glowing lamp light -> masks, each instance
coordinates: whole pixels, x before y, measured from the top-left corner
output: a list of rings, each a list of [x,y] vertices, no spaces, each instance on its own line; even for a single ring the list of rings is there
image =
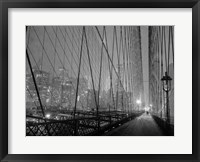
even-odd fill
[[[80,96],[78,96],[77,98],[78,102],[80,100]]]
[[[51,114],[46,114],[45,117],[49,119],[51,116]]]
[[[51,99],[46,99],[47,104],[50,100]]]
[[[141,104],[141,100],[136,100],[137,105],[138,104]]]
[[[144,111],[149,111],[151,109],[148,107],[143,108],[146,110]]]

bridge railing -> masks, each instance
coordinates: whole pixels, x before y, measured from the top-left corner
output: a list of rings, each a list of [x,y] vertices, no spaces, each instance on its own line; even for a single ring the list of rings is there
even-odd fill
[[[119,114],[107,115],[107,114],[96,117],[80,118],[65,120],[46,120],[46,124],[43,119],[43,123],[41,118],[36,118],[39,122],[33,122],[27,121],[26,124],[26,135],[29,136],[79,136],[96,135],[100,135],[107,131],[108,131],[140,115],[142,113],[134,113],[130,114]],[[35,118],[30,116],[27,118]]]

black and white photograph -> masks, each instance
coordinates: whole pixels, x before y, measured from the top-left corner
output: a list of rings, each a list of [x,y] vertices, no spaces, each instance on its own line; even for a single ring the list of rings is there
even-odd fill
[[[86,26],[26,26],[25,30],[26,36],[26,70],[25,74],[26,84],[25,90],[26,128],[25,136],[174,136],[174,62],[174,26],[133,26],[129,25],[123,26]]]

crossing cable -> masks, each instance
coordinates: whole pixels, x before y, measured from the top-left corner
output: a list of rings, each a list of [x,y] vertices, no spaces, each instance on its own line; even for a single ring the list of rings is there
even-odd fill
[[[158,59],[158,74],[157,72],[158,80],[158,107],[162,108],[161,107],[161,101],[160,103],[161,99],[161,90],[160,77],[161,79],[160,72],[161,71],[160,64],[160,27],[157,27],[157,44],[158,48],[157,46],[158,53],[158,57],[157,55]]]
[[[159,78],[161,78],[163,76],[162,71],[162,58],[163,60],[162,55],[162,45],[161,47],[162,43],[162,34],[161,36],[162,33],[160,25],[158,28],[159,40],[159,54],[160,52],[159,57]],[[159,89],[160,94],[159,92],[160,100],[159,101],[161,109],[162,109],[163,99],[163,91],[162,86],[160,81],[160,91]],[[161,112],[161,118],[162,116],[162,110]]]
[[[133,100],[130,102],[134,103],[135,95],[133,92],[134,92],[134,84],[133,77],[133,73],[132,71],[134,70],[133,65],[133,50],[132,52],[133,46],[133,39],[130,38],[133,38],[133,28],[131,27],[129,27],[129,34],[130,32],[129,39],[130,43],[129,44],[129,59],[130,67],[129,65],[130,74],[130,78],[129,82],[130,80],[130,86],[132,91],[132,95],[133,94],[131,98]],[[133,109],[134,108],[131,108],[131,113]]]
[[[171,31],[170,29],[171,33],[172,46],[172,50],[173,64],[173,70],[174,68],[174,40],[173,27],[171,25]]]
[[[112,66],[110,61],[109,60],[109,56],[108,58],[109,64],[111,67],[111,75],[110,73],[111,77],[111,80],[110,78],[111,83],[112,91],[113,102],[114,110],[116,110],[116,107],[114,95],[113,81],[113,66]],[[112,51],[111,54],[112,52],[111,57],[112,61],[113,61],[114,53],[114,27],[113,29],[113,33],[112,46]]]
[[[101,43],[97,37],[97,34],[95,28],[93,27],[91,27],[91,31],[94,38],[94,40],[92,41],[96,42],[96,53],[99,49],[100,53],[99,56],[101,57],[96,61],[101,60],[101,65],[99,67],[98,73],[100,77],[101,74],[101,81],[100,81],[102,85],[100,86],[101,88],[106,87],[107,74],[107,70],[106,65],[107,67],[106,60],[107,60],[104,56],[104,48],[102,42]],[[103,42],[105,38],[105,33],[106,27],[104,26],[102,26],[103,30],[102,28],[103,32]],[[99,94],[100,96],[101,89],[99,89]],[[96,56],[95,58],[97,58]],[[103,91],[102,92],[103,94]]]
[[[125,27],[121,28],[123,29],[122,31],[123,33],[121,34],[125,35],[123,37],[123,60],[124,76],[123,75],[124,79],[124,83],[125,89],[124,93],[125,93],[123,96],[125,104],[125,108],[124,111],[127,112],[128,108],[128,97],[127,92],[128,94],[127,85],[127,73],[126,58],[126,54],[127,50],[126,47],[127,49],[126,40],[126,34]]]
[[[103,51],[103,45],[102,43],[101,52],[100,64],[100,68],[99,81],[98,94],[98,104],[99,106],[100,95],[101,81],[102,65]],[[103,38],[104,40],[105,30],[105,25],[103,28]]]
[[[128,60],[127,53],[127,40],[126,27],[124,27],[124,55],[123,53],[124,57],[124,65],[125,69],[124,67],[125,71],[124,74],[125,72],[125,87],[127,93],[128,91],[128,64],[127,66],[128,61],[127,58]],[[129,108],[128,109],[129,106],[128,102],[129,104],[129,99],[127,96],[128,107],[127,108],[128,110]]]
[[[72,64],[72,59],[74,51],[75,51],[74,48],[74,42],[73,44],[74,40],[74,34],[75,32],[73,32],[72,39],[73,39],[72,46],[71,60],[71,62]],[[70,87],[70,102],[69,100],[70,104],[70,109],[72,109],[72,100],[71,102],[72,94],[72,90]],[[72,68],[73,70],[72,65],[71,63],[70,65],[70,75],[72,78]],[[65,40],[64,38],[65,41],[66,42],[66,28],[64,29],[65,33]],[[65,51],[66,49],[66,43],[65,43],[64,48],[65,46]],[[79,47],[78,50],[79,52]],[[73,30],[74,31],[74,27]],[[66,56],[66,53],[65,54]],[[64,58],[65,58],[65,57],[64,56]]]
[[[91,63],[93,63],[93,67],[96,67],[94,68],[95,72],[97,75],[95,75],[95,80],[97,81],[98,80],[98,77],[97,76],[99,75],[99,71],[95,69],[98,69],[96,64],[94,64],[95,62],[94,60],[93,57],[91,57]],[[89,46],[92,47],[92,49],[94,51],[93,45],[90,45],[90,42],[88,41],[88,48]],[[89,70],[89,67],[88,67],[88,70]],[[93,28],[92,28],[93,29]],[[93,31],[93,30],[92,31]],[[95,35],[96,36],[96,35]],[[93,38],[93,37],[92,38]],[[89,40],[89,39],[88,39]],[[92,41],[93,42],[93,41]],[[83,47],[84,48],[84,47]],[[87,49],[86,49],[87,50]]]
[[[164,36],[163,32],[164,28],[162,27],[161,26],[162,33],[161,38],[162,36],[162,46],[161,50],[162,48],[161,53],[161,59],[162,57],[161,62],[161,70],[162,68],[161,73],[162,77],[164,74],[164,64],[163,66],[164,59],[163,61],[164,57],[163,54],[164,56],[163,51],[164,53],[163,47],[164,43],[163,45],[164,41],[163,40]],[[165,105],[164,99],[165,99],[164,91],[162,88],[162,93],[163,105]],[[164,108],[164,112],[165,114],[165,110]]]
[[[54,29],[52,28],[54,32],[55,36],[56,35],[56,39],[57,39],[60,45],[60,46],[64,53],[64,55],[67,59],[68,63],[71,65],[70,61],[67,55],[66,54],[64,49],[57,35],[56,34],[56,33]],[[46,29],[47,34],[52,45],[54,49],[56,48],[53,43],[52,39],[51,39],[47,30]],[[65,67],[61,60],[61,58],[60,58],[58,53],[56,49],[55,51],[56,53],[62,66]],[[74,70],[72,70],[74,74],[75,76],[75,74]],[[76,62],[77,68],[78,66]],[[68,78],[70,78],[69,75]],[[66,44],[68,45],[67,42]]]
[[[114,105],[114,95],[112,85],[112,75],[111,68],[112,68],[110,64],[109,57],[107,54],[108,60],[107,58],[109,70],[110,80],[110,93],[109,91],[110,98]],[[108,44],[107,37],[106,28],[105,30],[105,36],[106,46],[108,50]],[[109,105],[109,115],[110,113],[110,103]]]
[[[27,47],[28,51],[31,56],[32,56],[33,60],[34,61],[37,68],[38,70],[39,68],[39,67],[36,60],[35,59],[32,52],[29,47],[28,45]],[[44,80],[42,80],[43,82],[43,84],[48,84],[48,82]],[[53,93],[51,89],[50,92],[51,96],[53,96]],[[42,76],[42,72],[40,71],[39,72]],[[56,75],[57,75],[57,74],[56,73]]]
[[[65,27],[65,36],[67,33],[68,38],[73,46],[72,47],[72,51],[74,48],[74,51],[78,59],[78,53],[77,53],[75,48],[74,47],[73,41],[71,40],[69,35]],[[65,44],[67,44],[68,50],[69,50],[71,55],[71,60],[73,57],[73,61],[74,60],[77,67],[78,69],[78,65],[75,58],[74,59],[73,53],[70,48],[65,38]],[[59,28],[62,35],[64,38],[64,35],[61,29],[62,28]],[[75,43],[78,50],[79,48],[79,47],[76,42],[75,40]],[[71,66],[71,71],[72,69],[72,59],[70,64]],[[73,39],[74,37],[74,32],[73,34],[71,32]],[[85,64],[84,58],[83,56],[83,61]],[[84,71],[85,73],[85,69],[83,69]],[[75,71],[74,74],[75,76]],[[82,74],[81,75],[83,78]]]
[[[91,55],[95,57],[91,57],[91,66],[92,64],[94,68],[93,69],[97,75],[96,76],[94,79],[95,79],[95,82],[98,82],[98,75],[100,75],[99,72],[97,65],[96,63],[95,65],[96,60],[95,59],[97,55],[98,51],[97,53],[97,50],[95,55]],[[96,43],[93,41],[95,40],[91,41],[91,42],[90,44],[90,40],[89,42],[90,39],[89,39],[88,39],[88,48],[89,46],[93,49],[92,50],[94,54],[95,50],[94,48],[96,47],[95,45],[94,47],[92,43]],[[88,27],[88,32],[89,33],[91,33],[92,38],[91,39],[92,40],[93,38],[94,37],[94,33],[92,29],[94,28],[89,28],[91,29],[90,31]],[[99,53],[101,53],[101,48],[100,51]],[[88,33],[88,35],[89,38],[89,35]],[[88,49],[90,50],[89,47]]]
[[[162,49],[161,44],[161,27],[158,27],[158,31],[159,43],[159,80],[162,76],[162,72],[161,63],[162,60],[160,59],[162,59],[161,54],[161,47]],[[162,100],[163,94],[162,89],[162,85],[161,80],[159,86],[160,86],[159,91],[159,98],[160,96],[159,101],[160,106],[162,109]],[[161,116],[162,118],[162,113]]]
[[[83,27],[82,35],[81,44],[80,57],[79,61],[79,65],[78,69],[79,67],[78,72],[78,77],[77,81],[76,96],[75,101],[74,114],[74,118],[75,120],[76,112],[77,101],[78,91],[79,83],[80,71],[81,67],[82,53],[83,41],[83,37],[85,29],[85,27]]]
[[[42,114],[44,118],[44,119],[46,123],[45,115],[43,107],[40,96],[39,92],[35,78],[32,68],[32,67],[29,56],[27,50],[26,51],[26,55],[28,62],[31,72],[31,73],[33,80],[36,91],[40,105],[42,112]]]
[[[167,60],[167,49],[166,45],[167,47],[166,40],[166,27],[164,25],[163,29],[164,35],[163,36],[164,42],[165,56],[165,62],[166,72],[168,70],[168,66],[166,65],[168,65]]]
[[[84,47],[83,46],[83,48],[84,48]],[[89,48],[88,49],[89,51]],[[91,61],[90,62],[91,64]],[[92,79],[93,79],[93,78],[92,77]]]
[[[79,39],[82,39],[80,38],[82,34],[78,30],[78,29],[77,29],[77,33],[79,32],[80,37],[78,38],[77,34],[76,33],[75,31],[73,33],[75,33],[73,34],[75,38],[79,40]],[[79,48],[79,46],[75,40],[76,47]],[[86,64],[86,62],[85,62],[85,57],[83,57],[83,62],[84,62],[84,64]],[[72,31],[70,30],[70,28],[68,28],[72,36]],[[70,40],[70,36],[68,35],[68,32],[67,35],[68,35],[69,39]],[[89,67],[87,67],[89,71]],[[74,26],[73,29],[75,28]],[[74,48],[75,51],[75,48]],[[84,49],[84,47],[83,48]],[[76,54],[77,55],[77,53]],[[77,28],[77,27],[76,27]],[[66,31],[67,32],[67,31]],[[72,42],[72,41],[71,41]]]
[[[168,38],[168,62],[167,66],[168,64],[168,68],[167,71],[169,75],[169,67],[170,55],[170,51],[171,47],[170,49],[171,45],[170,47],[171,36],[170,31],[171,29],[169,25],[168,30],[168,35],[169,33]]]
[[[95,27],[97,32],[101,41],[102,41],[104,48],[106,51],[108,57],[115,72],[118,78],[119,78],[119,77],[113,63],[112,59],[111,59],[107,48],[106,47],[105,43],[104,43],[99,31],[96,25]],[[124,90],[124,88],[122,84],[120,79],[120,83],[122,86]]]
[[[53,66],[50,60],[50,58],[49,58],[47,53],[44,47],[45,46],[42,46],[42,44],[37,33],[34,28],[33,26],[33,28],[35,33],[43,49],[44,53],[45,51],[45,55],[46,55],[48,60],[56,75],[57,76],[58,76],[56,71],[55,70],[55,66]],[[29,52],[32,56],[32,57],[34,60],[36,64],[36,65],[38,68],[39,70],[39,68],[35,59],[29,47],[28,48]],[[51,97],[52,95],[52,91],[50,91],[51,93]],[[44,26],[44,28],[45,28],[45,27]]]
[[[59,42],[60,46],[64,53],[65,54],[65,51],[61,43],[59,38],[58,38],[58,36],[56,35],[56,33],[53,27],[52,27],[53,31],[56,36],[56,38],[57,38],[58,42]],[[63,65],[58,53],[56,49],[56,52],[61,64]],[[70,63],[69,59],[68,58],[67,55],[65,55],[67,57],[68,62]],[[48,34],[49,38],[52,43],[52,41],[50,37],[49,34]],[[66,42],[67,46],[69,45]],[[79,66],[76,63],[77,67]],[[53,45],[53,43],[52,44]],[[47,31],[47,30],[46,30]],[[48,32],[47,32],[48,33]],[[55,48],[55,47],[54,48]]]
[[[42,47],[44,52],[45,52],[45,56],[46,55],[48,60],[50,64],[53,69],[53,72],[55,72],[56,76],[57,74],[55,70],[55,66],[53,66],[50,60],[50,58],[49,58],[47,53],[43,45],[42,44],[41,40],[40,40],[38,35],[34,27],[33,26],[34,33],[35,31],[36,36],[38,39]],[[28,49],[32,56],[34,58],[32,53],[29,47],[26,49]],[[34,60],[39,70],[39,68],[37,64],[35,58]],[[51,94],[52,96],[52,91]],[[44,28],[45,30],[45,27]],[[53,73],[53,74],[54,74],[55,73]]]
[[[78,68],[78,65],[74,57],[73,57],[72,51],[70,49],[66,41],[67,46]],[[68,35],[67,31],[65,31],[71,43],[73,42],[71,41],[70,36]],[[60,29],[60,31],[63,36],[63,33],[62,30]],[[83,61],[86,65],[84,57],[83,57]],[[77,52],[75,52],[76,56],[78,57],[78,55]],[[89,67],[86,68],[89,70]],[[84,50],[84,46],[83,46],[83,50]],[[78,45],[76,44],[78,48]],[[75,42],[75,43],[77,43]],[[76,50],[74,49],[74,50]],[[72,34],[72,33],[71,33]],[[84,71],[85,72],[85,71]],[[82,74],[81,75],[82,75]]]
[[[153,28],[155,29],[154,32],[155,30],[154,35],[154,39],[155,45],[154,50],[155,48],[154,52],[155,50],[154,56],[155,54],[154,59],[153,66],[154,64],[157,65],[152,67],[154,67],[153,71],[154,69],[153,77],[154,75],[154,80],[153,84],[154,82],[153,88],[154,86],[154,101],[156,106],[156,110],[158,113],[158,100],[159,96],[158,95],[158,82],[157,78],[158,76],[158,66],[157,66],[159,62],[158,61],[158,40],[157,27]]]
[[[46,125],[45,128],[47,131],[48,135],[50,135],[50,133],[47,125],[46,124],[47,123],[45,117],[45,115],[43,107],[40,96],[39,92],[35,78],[32,67],[28,53],[27,48],[26,50],[26,58],[27,58],[30,69],[34,84],[36,90],[40,105],[42,111],[43,117],[45,124]],[[26,31],[27,29],[29,27],[26,27]]]
[[[43,60],[44,52],[42,48],[42,59],[41,68],[41,72],[43,69]],[[45,46],[45,43],[44,45],[45,41],[45,30],[44,28],[43,37],[43,46]]]
[[[116,26],[114,26],[114,32],[116,47],[116,51],[118,63],[118,68],[117,66],[118,70],[118,75],[121,75],[119,74],[120,70],[120,66],[119,68],[120,64],[119,53],[118,48],[118,44],[117,35]],[[119,84],[119,80],[121,80],[120,76],[118,76],[117,81],[117,87],[116,102],[116,112],[118,108],[118,94]]]
[[[122,71],[123,71],[122,78],[123,86],[125,83],[124,84],[124,79],[125,65],[124,67],[125,63],[124,54],[125,51],[124,50],[123,35],[122,30],[122,26],[120,26],[120,39],[121,37],[120,42],[121,42],[120,45],[120,50],[122,53],[122,66],[123,64],[122,68],[123,66]],[[121,102],[123,111],[125,111],[124,106],[124,97],[123,99],[124,95],[124,92],[126,91],[123,91],[121,97]]]
[[[120,60],[121,60],[120,54],[122,50],[122,59],[124,59],[123,48],[123,37],[122,32],[122,28],[120,25],[119,29],[120,28],[119,30],[120,34],[119,46],[119,50],[118,50],[117,50],[118,66],[118,72],[119,78],[122,82],[123,87],[124,85],[124,79],[122,75],[121,74],[123,73],[120,71],[124,69],[124,64],[122,64],[123,65],[123,69],[121,69],[121,66],[120,62],[121,64]],[[122,96],[119,96],[119,91],[120,93],[122,92],[121,87],[119,84],[119,81],[117,81],[117,107],[119,103],[118,99],[120,98],[118,97],[121,97],[120,100],[121,98],[122,109],[124,109],[123,100],[123,94],[124,93],[120,94]],[[117,34],[116,29],[115,27],[116,41],[117,46],[118,46],[117,39]],[[123,61],[125,60],[122,60],[122,63],[124,63]],[[117,49],[118,49],[118,47],[116,47]]]
[[[125,79],[125,85],[126,93],[128,91],[127,88],[127,72],[126,59],[127,48],[126,43],[126,31],[125,27],[123,27],[124,31],[123,29],[124,33],[124,45],[123,58],[123,62],[124,66],[123,64],[125,71],[124,75]]]
[[[54,54],[54,65],[53,65],[55,69],[56,54],[57,50],[56,51],[57,43],[57,39],[55,39],[55,43]],[[56,38],[57,36],[57,25],[56,27]],[[53,73],[53,79],[54,77],[54,71]],[[46,29],[45,27],[44,29]],[[48,36],[49,36],[49,35],[48,34]],[[52,100],[51,101],[52,103]]]
[[[140,95],[139,93],[140,99],[144,100],[143,99],[144,93],[144,87],[143,83],[144,85],[143,78],[143,65],[142,56],[141,41],[141,31],[140,26],[137,26],[137,28],[138,34],[137,32],[138,37],[139,49],[138,47],[139,52],[138,50],[139,54],[139,72],[137,72],[137,76],[139,77],[139,83],[138,81],[139,85],[139,91]]]
[[[27,49],[31,55],[33,59],[33,60],[35,63],[37,67],[38,70],[39,68],[39,67],[31,51],[29,47],[29,41],[30,35],[31,27],[29,27],[29,37],[27,43],[28,41],[27,45]],[[44,84],[46,84],[48,83],[44,81],[46,80],[42,80]],[[39,70],[40,74],[42,74],[41,70],[40,72]],[[52,92],[50,90],[51,94],[52,96]]]
[[[128,29],[129,28],[125,27],[126,37],[126,41],[128,41],[124,44],[126,44],[126,62],[127,66],[126,64],[127,69],[126,73],[127,73],[126,79],[127,77],[126,81],[127,79],[127,85],[126,83],[127,87],[127,92],[129,88],[130,90],[130,86],[129,73],[129,68],[130,70],[129,65],[130,65],[129,62],[129,49],[128,51],[129,45],[129,36]],[[129,102],[131,101],[131,96],[129,95],[131,95],[129,92],[128,99],[128,114],[129,112],[130,106]]]
[[[77,37],[79,36],[77,36],[75,31],[75,27],[71,28],[73,29],[73,33],[70,28],[71,27],[68,28],[71,34],[72,35],[73,35],[74,40],[76,38],[78,40],[82,39]],[[77,41],[71,41],[69,34],[68,36],[71,43],[72,44],[74,43],[73,42],[74,42],[75,43],[73,47],[74,50],[76,55],[77,55],[76,49],[74,48],[75,44],[76,46],[79,52],[79,50],[80,46],[79,48],[80,44],[77,44]],[[86,70],[84,65],[86,64],[85,61],[85,57],[83,57],[83,70],[86,75],[85,69]],[[87,65],[86,67],[89,72],[89,69]],[[80,36],[81,38],[81,33],[79,34]],[[66,30],[65,32],[68,34]],[[76,30],[77,32],[79,31],[77,30]],[[83,48],[84,50],[84,47]]]
[[[98,38],[97,40],[97,35],[96,31],[94,27],[92,27],[92,30],[91,30],[94,36],[94,41],[96,42],[97,46],[96,51],[100,51],[99,53],[101,53],[101,49],[102,49],[102,72],[101,76],[102,74],[101,79],[101,89],[104,90],[107,85],[107,83],[106,82],[109,75],[108,70],[107,58],[105,57],[104,56],[105,51],[103,46],[101,41],[100,43]],[[105,26],[103,27],[104,31],[103,29],[104,34],[104,38],[102,39],[106,39],[106,38],[105,37],[105,32],[106,28]],[[96,62],[97,60],[98,62],[99,58],[98,56]],[[105,44],[106,42],[106,40],[105,40]],[[100,56],[100,55],[101,54],[97,55]],[[99,69],[98,73],[100,71]],[[102,92],[103,94],[103,91]]]
[[[30,55],[33,59],[33,61],[34,61],[37,68],[38,70],[39,68],[39,67],[33,55],[33,54],[28,46],[27,47],[28,51]],[[44,80],[42,80],[43,82],[43,84],[47,84],[48,82]],[[41,75],[43,74],[41,73],[43,72],[39,71]],[[50,90],[51,94],[52,96],[52,92]]]
[[[66,39],[64,39],[65,43],[66,44],[71,55],[74,61],[77,68],[78,68],[78,64],[75,58],[74,57],[73,53],[70,48],[68,44]],[[70,38],[70,36],[69,36],[67,31],[65,27],[65,35],[68,36],[68,41],[69,39],[72,45],[72,40]],[[65,38],[64,34],[60,27],[59,28],[60,32],[63,38]],[[78,52],[74,53],[76,54],[78,60]],[[74,50],[75,52],[75,48],[73,48]],[[62,46],[61,43],[59,44]],[[59,38],[58,37],[58,39],[59,39]],[[61,47],[61,48],[62,48],[63,47]],[[69,60],[69,62],[70,62],[70,61]]]
[[[57,77],[58,77],[58,76],[55,70],[55,66],[53,66],[47,53],[45,49],[42,45],[41,40],[40,40],[38,35],[34,28],[33,28],[36,35],[41,45],[44,50],[48,60],[51,65],[51,66],[53,69]],[[56,49],[56,53],[58,56],[59,60],[61,64],[62,66],[63,64],[57,52],[57,51]],[[55,47],[50,37],[49,38],[51,43],[55,50]],[[45,30],[48,36],[50,35],[48,33],[45,27]],[[70,62],[67,56],[65,55],[69,63],[70,63]],[[74,89],[75,90],[73,83],[72,86]],[[69,79],[68,73],[67,76]],[[75,73],[73,69],[74,75]],[[81,103],[82,105],[82,102]]]
[[[67,59],[70,65],[72,64],[70,63],[69,58],[67,56],[65,52],[65,49],[63,48],[62,44],[61,44],[60,39],[58,37],[54,29],[53,29],[53,27],[52,27],[53,30],[55,35],[56,34],[56,39],[58,39],[58,41],[64,53],[64,56],[66,56],[67,57]],[[65,68],[64,65],[61,60],[57,51],[56,49],[56,53],[62,66],[64,67],[64,70],[65,70]],[[82,108],[84,108],[82,102],[81,103]],[[48,33],[49,39],[51,40],[52,43],[52,41]],[[70,78],[69,75],[67,74],[67,77]],[[74,90],[79,91],[74,88],[74,86],[73,86]],[[75,76],[75,72],[74,72],[74,69],[73,71]],[[67,44],[67,43],[64,43]],[[47,30],[46,31],[47,31]],[[53,45],[53,44],[52,44]],[[55,47],[56,48],[56,47]],[[72,84],[73,85],[73,84]]]
[[[151,95],[149,95],[149,100],[153,102],[154,102],[154,95],[153,88],[154,78],[152,74],[153,68],[153,60],[152,55],[153,57],[152,53],[154,53],[153,48],[153,40],[154,42],[153,35],[153,27],[149,27],[149,52],[150,50],[149,57],[149,77],[150,83],[149,90],[151,93]]]
[[[113,41],[112,46],[112,60],[113,62],[114,54],[115,44],[116,42],[117,56],[118,54],[118,48],[117,50],[118,46],[117,48],[116,37],[116,28],[114,25],[113,30],[113,39],[112,43]],[[114,110],[117,110],[117,96],[115,93],[116,97],[116,101],[112,104],[116,105],[114,107]],[[118,89],[118,82],[119,78],[117,78],[117,91]],[[111,72],[113,72],[113,66],[111,69]],[[114,89],[116,90],[115,87]],[[114,93],[113,96],[114,98]]]
[[[156,99],[155,97],[156,102],[155,100],[156,104],[156,110],[158,113],[159,103],[159,82],[160,84],[159,75],[159,42],[158,31],[158,27],[155,27],[155,51],[156,49],[155,56],[155,60],[154,58],[156,66],[156,68],[154,65],[155,69],[155,75],[154,73],[155,77],[155,82],[156,86],[155,84],[156,89],[155,93]]]
[[[27,27],[27,33],[28,33],[26,38],[27,42],[26,40],[27,43],[26,44],[26,49],[28,47],[30,40],[31,27],[31,25],[28,29]],[[26,71],[28,70],[27,68]]]
[[[130,66],[129,61],[129,49],[128,51],[129,45],[129,38],[128,27],[124,27],[125,37],[125,49],[126,53],[125,51],[126,62],[125,60],[126,64],[126,87],[127,93],[129,89],[129,94],[127,95],[128,97],[127,96],[128,101],[127,99],[128,104],[128,108],[127,108],[128,110],[128,114],[130,109],[130,104],[129,104],[131,100],[130,88],[129,81],[130,81],[129,78],[129,72],[130,74],[129,69],[129,64]]]
[[[86,42],[87,52],[89,63],[90,68],[91,76],[92,81],[93,89],[95,100],[97,111],[97,118],[98,116],[98,110],[99,112],[98,108],[99,108],[97,103],[97,99],[95,89],[93,77],[92,69],[91,64],[89,51],[87,39],[85,28],[84,29],[85,40]]]
[[[90,58],[91,62],[90,60],[91,66],[92,68],[93,66],[92,70],[93,69],[92,71],[94,71],[96,75],[93,75],[93,78],[91,78],[92,81],[92,79],[95,81],[93,82],[98,84],[98,80],[99,70],[98,72],[97,64],[93,64],[96,62],[92,56],[94,56],[93,54]],[[91,54],[91,52],[94,53],[94,49],[93,44],[91,44],[90,45],[90,41],[88,40],[93,39],[93,35],[90,35],[93,33],[89,32],[92,30],[89,28],[88,27],[88,31],[87,34],[88,36],[86,49],[87,52],[87,47],[88,45],[88,49],[90,52]],[[90,72],[90,66],[88,63],[89,70]],[[93,41],[92,41],[92,43],[95,43]],[[94,54],[97,55],[97,53]],[[93,85],[95,86],[95,84]],[[90,47],[92,48],[89,48]],[[89,63],[89,60],[88,61]]]
[[[132,58],[131,56],[132,50],[131,52],[132,43],[132,39],[131,41],[132,36],[131,27],[126,27],[127,31],[127,43],[128,41],[127,46],[127,74],[128,80],[127,78],[128,83],[126,84],[128,84],[128,88],[130,93],[129,94],[129,102],[133,103],[133,93],[132,78],[133,80],[132,75],[132,66],[131,62]],[[129,108],[128,112],[133,109],[130,107],[131,105],[129,104]]]
[[[125,90],[124,93],[126,93],[127,92],[126,79],[126,67],[125,60],[126,62],[125,58],[126,60],[125,55],[126,50],[125,43],[125,39],[126,37],[124,33],[124,27],[122,27],[122,30],[121,28],[123,37],[122,42],[122,55],[123,59],[122,57],[123,61],[123,83],[125,87],[126,92]],[[125,106],[124,111],[126,111],[126,105],[127,107],[126,98],[124,98],[124,94],[123,95],[123,102],[125,99]]]
[[[45,49],[42,45],[42,44],[41,40],[40,40],[38,35],[34,27],[33,28],[33,29],[41,45],[44,50],[45,54],[46,55],[48,60],[50,64],[53,69],[54,72],[56,73],[55,69],[51,61],[50,60],[50,59]]]
[[[124,31],[124,27],[121,27],[121,34],[122,42],[121,40],[122,46],[122,52],[123,66],[123,83],[125,87],[125,90],[122,95],[122,101],[123,105],[122,106],[124,111],[126,111],[126,107],[127,105],[126,100],[127,102],[127,96],[125,96],[126,92],[127,92],[126,79],[126,66],[125,62],[126,60],[125,56],[126,48],[125,39],[126,37]]]
[[[94,65],[96,70],[97,69],[98,69],[95,63]],[[84,59],[83,58],[85,65],[86,63],[85,62],[85,57],[83,57]],[[95,74],[95,79],[98,80],[96,75]],[[93,63],[94,62],[96,62],[92,59],[94,58],[91,58]],[[98,74],[99,75],[98,71],[94,71]],[[77,33],[78,31],[80,35],[80,31],[77,30]],[[88,41],[88,46],[90,46],[89,43]],[[89,67],[86,68],[89,70]],[[84,45],[83,50],[85,47]],[[92,44],[91,46],[93,47]]]
[[[140,68],[141,74],[139,71],[140,77],[140,82],[141,84],[140,91],[142,91],[141,94],[142,92],[142,96],[144,96],[144,89],[143,74],[143,63],[142,58],[143,60],[142,54],[141,39],[141,30],[140,26],[138,26],[139,34],[138,38],[139,36],[139,50],[140,56],[139,54],[140,58],[139,58],[141,62],[140,64],[141,70]]]
[[[130,66],[130,76],[131,80],[130,78],[130,84],[132,91],[133,92],[134,92],[134,86],[133,76],[133,72],[132,71],[134,70],[133,65],[133,50],[132,52],[133,46],[133,39],[130,38],[133,38],[133,28],[132,27],[128,27],[130,28],[130,34],[129,39],[130,43],[129,46],[130,44],[129,49],[130,53],[129,51],[130,58],[129,56]],[[134,93],[133,94],[132,99],[132,103],[134,103],[135,96]],[[131,107],[131,113],[133,109]]]

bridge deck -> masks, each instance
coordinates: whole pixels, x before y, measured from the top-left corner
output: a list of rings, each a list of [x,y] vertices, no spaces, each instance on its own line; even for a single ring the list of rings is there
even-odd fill
[[[161,130],[157,124],[154,120],[152,116],[149,114],[147,114],[145,113],[131,121],[126,123],[119,127],[111,131],[104,135],[109,136],[160,136],[164,135],[162,130]]]

